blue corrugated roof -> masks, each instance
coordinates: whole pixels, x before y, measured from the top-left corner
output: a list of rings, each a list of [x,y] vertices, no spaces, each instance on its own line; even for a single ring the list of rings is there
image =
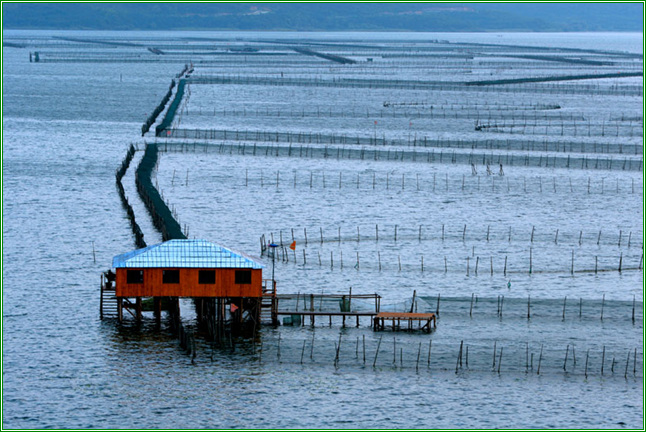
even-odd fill
[[[262,269],[263,265],[251,258],[243,254],[204,240],[177,239],[161,243],[113,257],[113,268],[239,268]]]

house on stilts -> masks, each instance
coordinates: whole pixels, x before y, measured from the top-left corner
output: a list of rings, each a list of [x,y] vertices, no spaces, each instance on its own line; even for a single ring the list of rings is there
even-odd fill
[[[142,302],[152,299],[154,316],[159,324],[161,318],[162,298],[167,302],[169,314],[179,319],[179,298],[191,298],[194,302],[198,320],[215,326],[226,323],[241,324],[245,322],[259,323],[263,320],[277,323],[275,281],[263,280],[262,271],[263,265],[254,258],[205,240],[189,239],[175,239],[115,256],[112,265],[113,269],[102,275],[100,312],[101,318],[113,314],[122,322],[125,312],[138,320],[142,319]]]

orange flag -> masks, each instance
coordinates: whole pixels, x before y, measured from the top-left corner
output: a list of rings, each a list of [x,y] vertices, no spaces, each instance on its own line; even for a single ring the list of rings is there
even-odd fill
[[[238,308],[235,304],[231,303],[230,308],[230,310],[232,313],[236,311]]]
[[[291,251],[292,250],[295,250],[296,246],[296,242],[294,241],[293,241],[290,246]]]

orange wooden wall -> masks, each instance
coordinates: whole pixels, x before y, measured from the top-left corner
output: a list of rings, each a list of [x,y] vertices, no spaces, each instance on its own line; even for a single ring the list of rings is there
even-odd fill
[[[262,269],[217,269],[175,268],[171,269],[151,268],[140,269],[128,268],[116,268],[116,297],[123,297],[254,297],[262,297]],[[162,270],[180,270],[180,284],[162,284]],[[216,270],[215,284],[198,284],[199,270]],[[144,280],[143,284],[127,284],[127,270],[143,270]],[[244,270],[251,271],[251,284],[235,284],[235,270]]]

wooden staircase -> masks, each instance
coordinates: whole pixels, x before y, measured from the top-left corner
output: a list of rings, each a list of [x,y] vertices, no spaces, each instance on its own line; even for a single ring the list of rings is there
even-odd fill
[[[277,310],[276,287],[275,281],[270,279],[263,279],[263,289],[260,307],[260,322],[270,322],[273,326],[278,324]]]
[[[115,283],[110,283],[106,281],[104,276],[102,273],[101,278],[101,286],[100,309],[100,319],[102,320],[105,318],[119,318],[118,301],[116,295]]]

